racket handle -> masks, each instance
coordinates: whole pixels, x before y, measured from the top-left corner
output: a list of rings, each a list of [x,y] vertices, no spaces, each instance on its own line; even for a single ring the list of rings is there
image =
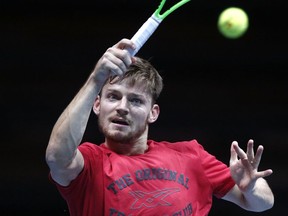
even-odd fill
[[[153,14],[140,28],[136,33],[131,39],[131,41],[135,44],[136,48],[137,49],[131,50],[133,49],[127,49],[132,57],[133,56],[140,50],[140,49],[145,43],[157,28],[161,22],[162,20],[158,18]]]

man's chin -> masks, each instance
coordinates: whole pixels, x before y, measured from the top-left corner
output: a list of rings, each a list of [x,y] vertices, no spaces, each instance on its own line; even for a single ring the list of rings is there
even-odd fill
[[[126,142],[127,142],[132,139],[129,135],[128,137],[127,134],[122,132],[118,132],[120,131],[111,133],[105,135],[107,139],[111,140],[115,142],[121,142],[119,143]]]

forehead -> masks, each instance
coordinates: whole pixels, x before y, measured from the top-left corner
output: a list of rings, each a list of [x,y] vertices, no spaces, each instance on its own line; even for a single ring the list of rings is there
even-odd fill
[[[112,91],[116,91],[124,93],[131,93],[139,95],[143,95],[145,96],[149,95],[149,92],[146,83],[143,81],[140,82],[140,81],[133,83],[133,84],[125,79],[123,79],[123,80],[110,83],[108,81],[103,87],[102,92]]]

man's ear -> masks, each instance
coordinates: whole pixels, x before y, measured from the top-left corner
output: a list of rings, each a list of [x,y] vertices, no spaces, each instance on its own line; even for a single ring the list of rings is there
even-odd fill
[[[160,113],[160,108],[158,104],[154,104],[150,112],[148,119],[148,123],[153,123],[157,120]]]
[[[100,96],[98,95],[94,103],[93,108],[94,113],[98,116],[100,112]]]

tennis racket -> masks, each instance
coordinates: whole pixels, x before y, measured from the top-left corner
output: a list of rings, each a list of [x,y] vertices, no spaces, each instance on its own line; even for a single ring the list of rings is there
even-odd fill
[[[129,52],[131,56],[134,56],[140,49],[154,32],[162,21],[169,15],[177,9],[186,3],[190,1],[191,0],[182,0],[170,7],[171,8],[162,13],[161,11],[166,1],[167,0],[162,0],[160,4],[157,9],[140,28],[136,33],[131,39],[134,43],[136,47],[136,49],[132,50],[133,49],[128,49]]]

